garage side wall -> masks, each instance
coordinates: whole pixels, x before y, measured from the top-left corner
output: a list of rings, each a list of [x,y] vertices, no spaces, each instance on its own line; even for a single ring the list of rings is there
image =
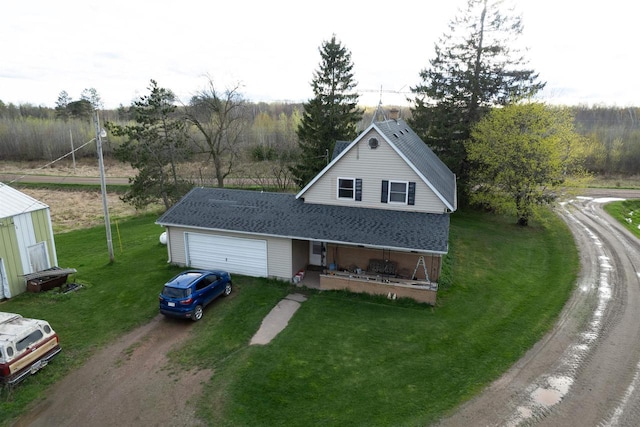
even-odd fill
[[[174,264],[181,266],[187,266],[187,254],[185,242],[185,233],[193,233],[205,235],[258,240],[266,240],[267,246],[267,263],[268,277],[290,281],[292,276],[292,246],[291,239],[261,236],[255,236],[239,233],[216,231],[211,231],[199,229],[192,229],[181,227],[167,227],[168,239],[168,247],[169,261]]]
[[[293,268],[292,263],[292,243],[291,239],[277,238],[267,238],[268,266],[269,276],[282,280],[290,281],[293,277],[292,272]]]
[[[293,264],[293,268],[291,272],[291,277],[293,277],[298,271],[306,269],[309,262],[309,242],[305,240],[293,240],[292,243],[293,255],[292,253]]]

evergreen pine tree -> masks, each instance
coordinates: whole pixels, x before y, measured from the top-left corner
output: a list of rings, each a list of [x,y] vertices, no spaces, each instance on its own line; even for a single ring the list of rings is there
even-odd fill
[[[303,116],[297,131],[301,153],[298,163],[290,169],[297,184],[301,187],[305,185],[327,165],[331,156],[336,140],[353,140],[357,134],[357,124],[361,118],[363,113],[357,106],[359,94],[354,91],[356,84],[352,70],[351,53],[333,35],[330,41],[325,41],[319,50],[321,57],[319,69],[315,71],[312,83],[314,98],[303,104],[304,110]]]
[[[175,106],[176,98],[171,90],[159,87],[156,81],[152,80],[147,94],[134,101],[130,109],[135,116],[135,123],[121,125],[111,122],[104,123],[108,130],[115,136],[126,137],[126,140],[114,149],[114,157],[123,162],[127,162],[139,172],[130,182],[130,186],[122,199],[139,209],[159,200],[163,202],[166,209],[170,207],[184,195],[193,185],[179,177],[177,171],[178,163],[189,159],[192,153],[188,143],[188,136],[185,119]]]
[[[493,106],[502,106],[533,95],[543,88],[545,84],[537,81],[539,75],[526,67],[527,62],[514,43],[522,31],[521,17],[514,14],[503,14],[500,9],[502,2],[489,0],[468,0],[466,12],[450,21],[448,34],[443,35],[435,47],[435,58],[430,61],[430,67],[420,71],[421,83],[411,89],[417,95],[413,101],[411,126],[440,157],[459,178],[459,199],[463,204],[466,199],[469,168],[464,142],[469,139],[471,128]]]

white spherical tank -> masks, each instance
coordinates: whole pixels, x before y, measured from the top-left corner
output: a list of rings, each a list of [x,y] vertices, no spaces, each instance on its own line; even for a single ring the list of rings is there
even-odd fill
[[[160,243],[164,245],[168,244],[167,243],[167,237],[166,232],[162,232],[159,238]]]

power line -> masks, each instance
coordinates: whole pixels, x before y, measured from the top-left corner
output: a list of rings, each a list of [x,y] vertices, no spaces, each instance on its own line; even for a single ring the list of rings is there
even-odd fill
[[[95,141],[95,138],[94,138],[79,147],[74,149],[60,157],[40,167],[34,170],[40,170],[46,168],[72,154],[89,144]],[[14,179],[8,183],[9,185],[15,183],[23,178],[27,176],[27,173]],[[33,206],[37,203],[42,203],[39,201],[34,199],[34,202],[25,208],[21,213],[23,213],[27,211]],[[70,176],[70,173],[63,178],[65,179]]]
[[[40,167],[35,169],[36,170],[40,170],[46,168],[71,155],[82,148],[96,140],[96,138],[92,138],[91,140],[65,154],[54,160]],[[20,176],[9,182],[9,184],[12,184],[26,177],[27,175],[28,174],[23,174],[25,175]]]

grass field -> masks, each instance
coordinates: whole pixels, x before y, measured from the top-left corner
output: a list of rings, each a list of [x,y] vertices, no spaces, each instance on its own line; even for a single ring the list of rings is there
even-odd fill
[[[552,325],[572,289],[578,266],[577,255],[568,231],[556,217],[549,217],[547,227],[518,228],[509,219],[459,211],[452,219],[451,285],[440,291],[438,306],[432,307],[407,301],[397,301],[338,292],[307,292],[309,297],[277,340],[266,346],[247,346],[248,339],[257,328],[258,320],[270,308],[261,302],[251,321],[236,322],[245,317],[252,301],[237,298],[221,312],[200,323],[201,332],[190,344],[174,354],[174,359],[215,369],[213,380],[206,388],[199,410],[211,425],[351,425],[374,426],[427,425],[475,394],[522,356]]]
[[[640,238],[640,200],[627,200],[623,201],[618,201],[609,203],[604,206],[605,211],[607,212],[633,233],[636,237]]]
[[[575,282],[579,260],[569,232],[558,218],[550,214],[545,223],[523,228],[515,226],[512,219],[460,211],[452,215],[451,250],[446,260],[446,271],[436,307],[399,300],[344,293],[303,290],[309,297],[277,339],[265,346],[248,346],[249,340],[272,307],[294,287],[283,282],[234,276],[235,294],[214,308],[197,324],[187,345],[171,354],[172,368],[176,372],[196,366],[213,368],[214,374],[198,404],[200,414],[211,425],[427,425],[476,393],[503,372],[552,326]],[[103,226],[55,236],[60,266],[78,268],[77,280],[86,286],[71,294],[25,294],[0,304],[0,310],[49,320],[61,337],[63,352],[50,366],[12,391],[4,390],[0,393],[0,415],[5,421],[23,411],[30,402],[41,397],[45,389],[117,336],[150,320],[157,312],[157,296],[163,282],[180,270],[166,264],[166,248],[157,242],[161,229],[153,223],[157,216],[147,215],[120,222],[115,242],[116,263],[109,265]]]

